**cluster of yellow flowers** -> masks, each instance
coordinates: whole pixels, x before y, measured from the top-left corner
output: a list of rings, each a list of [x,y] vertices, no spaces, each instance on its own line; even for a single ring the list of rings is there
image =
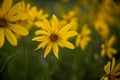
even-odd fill
[[[53,14],[51,18],[49,20],[48,18],[50,17],[49,14],[45,14],[43,13],[43,9],[38,10],[36,6],[32,6],[29,4],[25,4],[25,2],[23,1],[16,3],[13,7],[12,4],[13,0],[4,0],[4,1],[0,8],[0,48],[3,47],[6,38],[12,46],[17,46],[18,42],[18,39],[22,36],[27,36],[29,33],[29,29],[31,29],[33,25],[40,29],[35,32],[36,37],[35,37],[31,40],[34,41],[40,42],[37,48],[35,49],[37,50],[41,48],[45,48],[44,58],[49,54],[52,49],[54,54],[58,59],[59,47],[65,47],[70,49],[74,49],[76,47],[69,41],[69,38],[76,36],[76,43],[75,41],[76,46],[82,48],[80,49],[85,50],[89,42],[93,40],[92,39],[90,36],[92,32],[85,23],[82,27],[80,32],[77,32],[78,24],[78,19],[75,12],[73,11],[71,11],[67,14],[62,16],[63,19],[62,20],[58,19],[56,15]],[[106,54],[111,60],[112,58],[112,64],[110,61],[105,65],[104,69],[106,73],[106,74],[103,78],[102,76],[102,80],[116,80],[116,76],[120,76],[120,62],[115,68],[115,58],[113,58],[112,54],[116,54],[117,52],[117,50],[113,48],[112,47],[112,46],[115,41],[115,36],[110,37],[110,40],[108,37],[110,32],[109,27],[106,22],[106,14],[104,13],[102,13],[104,15],[101,15],[101,11],[102,12],[104,12],[101,8],[99,12],[98,11],[98,16],[94,23],[94,27],[95,29],[99,34],[101,36],[104,43],[101,46],[101,56],[103,56]]]
[[[108,63],[104,66],[104,69],[106,74],[101,78],[101,80],[119,80],[120,77],[120,63],[118,64],[117,65],[115,64],[115,58],[114,57],[112,58],[112,62],[108,61]],[[115,66],[116,65],[116,66]]]

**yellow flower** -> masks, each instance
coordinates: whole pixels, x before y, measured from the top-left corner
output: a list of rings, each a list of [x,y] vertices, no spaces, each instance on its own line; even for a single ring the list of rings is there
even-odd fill
[[[27,4],[26,5],[24,1],[19,2],[21,3],[20,6],[20,11],[24,13],[27,13],[28,14],[30,10],[31,6],[29,3]]]
[[[41,8],[38,12],[37,7],[32,7],[29,13],[31,17],[31,20],[35,26],[40,27],[42,26],[42,21],[43,19],[48,17],[48,14],[43,14],[43,10]]]
[[[94,26],[96,30],[100,35],[104,40],[108,35],[109,33],[109,29],[107,24],[102,20],[97,20],[94,25]]]
[[[29,13],[31,8],[31,5],[29,3],[27,4],[26,5],[24,1],[21,1],[20,4],[20,10],[19,11],[27,15],[25,16],[28,17],[24,20],[20,20],[16,21],[17,24],[23,26],[29,30],[30,28],[31,30],[33,23],[32,25],[30,18],[31,20],[31,17]]]
[[[102,51],[101,52],[101,56],[104,56],[105,54],[106,53],[109,58],[112,58],[112,54],[116,54],[117,52],[118,51],[113,48],[112,49],[112,45],[115,40],[115,36],[112,36],[108,42],[104,44],[101,45]]]
[[[91,32],[87,27],[88,26],[84,25],[80,34],[79,33],[76,39],[76,45],[78,48],[79,44],[82,50],[85,50],[86,46],[87,46],[89,41],[91,41],[91,38],[89,36]]]
[[[62,25],[65,25],[71,22],[73,23],[73,27],[71,27],[71,30],[76,30],[78,25],[77,21],[76,12],[74,11],[70,11],[68,14],[64,15],[63,16],[63,20],[61,22]]]
[[[77,33],[76,31],[70,31],[70,29],[73,25],[70,23],[62,27],[59,27],[59,23],[60,24],[56,16],[54,14],[52,17],[52,20],[48,21],[47,19],[43,19],[43,23],[42,30],[39,30],[35,32],[36,35],[40,35],[39,36],[32,39],[33,41],[37,41],[41,42],[37,48],[37,49],[44,48],[46,47],[45,54],[44,52],[44,57],[46,57],[52,49],[53,48],[54,55],[58,58],[58,53],[59,51],[58,46],[62,47],[66,47],[72,49],[74,49],[75,48],[73,44],[67,41],[67,39],[78,34]]]
[[[2,47],[4,43],[5,39],[5,36],[7,40],[14,46],[18,45],[17,44],[17,40],[15,34],[18,34],[24,36],[28,35],[28,31],[23,27],[19,25],[15,24],[16,21],[20,19],[22,20],[26,19],[26,15],[24,14],[19,12],[20,4],[21,3],[18,3],[11,8],[12,2],[12,0],[4,0],[4,1],[1,8],[0,9],[0,33],[1,31],[0,36],[0,47]]]
[[[115,58],[113,56],[112,61],[113,62],[108,61],[108,63],[104,66],[104,70],[106,74],[105,73],[105,77],[104,75],[101,80],[119,80],[120,78],[120,63],[115,66]],[[119,78],[118,79],[118,77],[119,77]]]

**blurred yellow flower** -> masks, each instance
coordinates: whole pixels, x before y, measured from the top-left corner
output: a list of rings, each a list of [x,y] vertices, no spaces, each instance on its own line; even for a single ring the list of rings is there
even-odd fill
[[[104,74],[106,75],[102,77],[101,80],[119,80],[120,78],[118,78],[120,75],[120,63],[115,66],[115,58],[113,56],[112,61],[113,62],[108,61],[108,63],[104,66],[104,70],[106,74]]]
[[[113,48],[112,47],[113,43],[115,40],[115,36],[112,36],[109,40],[109,41],[104,44],[101,45],[102,51],[101,52],[101,56],[104,56],[105,54],[106,53],[109,58],[112,58],[112,54],[116,54],[117,52],[117,50]]]
[[[19,11],[27,15],[25,16],[28,17],[24,20],[18,20],[16,23],[22,26],[23,26],[29,30],[30,29],[31,29],[33,24],[32,23],[30,19],[31,19],[31,17],[29,13],[31,8],[31,4],[27,3],[29,4],[25,4],[24,0],[23,2],[22,0],[20,3],[20,10]]]
[[[30,10],[31,6],[32,5],[28,3],[27,5],[24,1],[19,2],[21,3],[20,6],[20,11],[24,13],[27,13],[28,14]]]
[[[94,25],[94,26],[96,30],[100,35],[103,39],[106,39],[109,34],[109,28],[107,24],[102,20],[97,20]]]
[[[48,18],[49,14],[43,14],[43,10],[41,8],[38,12],[37,7],[33,6],[35,7],[32,7],[29,13],[31,17],[31,20],[35,26],[40,27],[42,26],[42,21],[44,18]]]
[[[78,14],[74,11],[71,11],[67,14],[62,16],[63,18],[63,20],[61,22],[62,25],[65,25],[71,22],[73,23],[73,27],[71,27],[71,30],[77,30],[78,23],[77,22],[77,18],[76,14]]]
[[[4,1],[0,9],[0,33],[1,31],[0,36],[0,47],[2,47],[4,43],[5,39],[5,36],[9,42],[14,46],[18,45],[17,44],[17,40],[15,34],[18,34],[24,36],[28,35],[28,31],[23,27],[19,25],[18,26],[15,22],[20,19],[22,20],[26,19],[26,15],[24,13],[20,13],[19,11],[20,5],[20,3],[18,3],[11,8],[12,2],[12,0],[4,0]]]
[[[74,49],[75,48],[73,44],[66,40],[69,38],[78,34],[77,33],[76,31],[70,31],[70,29],[73,25],[70,23],[62,27],[59,27],[59,23],[60,24],[56,16],[54,14],[52,17],[52,21],[51,19],[50,22],[46,19],[43,19],[43,23],[42,30],[39,30],[35,32],[36,35],[40,35],[39,36],[32,39],[32,41],[37,41],[41,42],[37,48],[37,49],[44,48],[45,48],[46,45],[46,51],[45,49],[44,57],[46,57],[48,55],[52,48],[53,48],[54,55],[58,58],[58,53],[59,51],[58,46],[62,47],[66,47],[72,49]]]
[[[78,48],[79,44],[82,50],[85,50],[86,46],[87,46],[89,41],[91,41],[91,38],[89,36],[91,33],[90,28],[89,30],[85,24],[82,28],[80,35],[79,33],[76,39],[76,45]]]

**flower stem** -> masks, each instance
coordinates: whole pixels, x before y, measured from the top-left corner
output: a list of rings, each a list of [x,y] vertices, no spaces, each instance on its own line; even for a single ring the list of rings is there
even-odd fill
[[[25,42],[23,46],[24,50],[23,48],[24,54],[24,64],[25,68],[24,75],[24,80],[27,80],[27,70],[26,57],[26,48],[25,50],[26,47]]]
[[[0,69],[0,71],[1,73],[4,69],[6,64],[14,57],[18,54],[20,54],[18,52],[16,53],[11,55],[5,60]],[[1,48],[0,50],[0,55],[1,53]]]

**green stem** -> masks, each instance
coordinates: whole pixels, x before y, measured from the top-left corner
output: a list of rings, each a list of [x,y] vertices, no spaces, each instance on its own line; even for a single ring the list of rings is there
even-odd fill
[[[24,50],[23,48],[24,54],[24,62],[25,68],[24,75],[25,73],[24,77],[24,80],[27,80],[27,70],[26,57],[26,49],[25,51],[26,46],[24,42],[24,48],[23,46]]]
[[[16,53],[14,54],[13,54],[6,59],[1,68],[0,71],[1,73],[3,71],[6,64],[14,57],[18,54],[20,53]],[[1,51],[0,50],[0,52],[1,52]]]

